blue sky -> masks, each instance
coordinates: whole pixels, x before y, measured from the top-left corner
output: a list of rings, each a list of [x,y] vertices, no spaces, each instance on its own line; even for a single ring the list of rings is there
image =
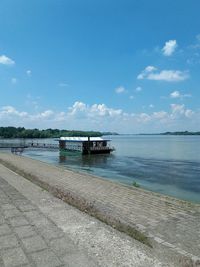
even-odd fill
[[[199,130],[200,116],[200,20],[199,16],[200,0],[170,0],[166,1],[154,0],[106,0],[28,0],[1,0],[0,7],[0,126],[6,126],[10,125],[31,128],[54,128],[111,131],[116,131],[120,133],[153,133],[166,131],[187,130],[195,131]]]

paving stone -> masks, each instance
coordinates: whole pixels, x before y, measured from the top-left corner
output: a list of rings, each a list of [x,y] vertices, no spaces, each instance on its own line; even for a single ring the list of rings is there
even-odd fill
[[[56,255],[61,256],[63,256],[68,253],[72,253],[71,252],[76,250],[76,247],[72,240],[67,239],[69,238],[64,237],[63,238],[55,239],[50,241],[49,244],[50,246],[56,254]]]
[[[25,199],[22,195],[14,194],[10,196],[11,200],[13,201],[20,200],[24,200]]]
[[[70,253],[65,255],[62,259],[66,265],[67,264],[70,267],[95,267],[96,265],[92,260],[88,259],[88,257],[84,254],[79,251],[76,252],[78,253]]]
[[[14,217],[9,219],[10,222],[13,227],[16,227],[25,225],[29,225],[29,223],[26,219],[26,218],[22,216],[17,216],[19,217]]]
[[[21,200],[17,200],[16,199],[15,204],[17,208],[19,205],[31,205],[31,202],[27,199],[19,199]]]
[[[16,208],[13,204],[9,203],[10,204],[5,204],[1,205],[1,207],[3,210],[16,209]]]
[[[62,263],[56,256],[53,252],[48,249],[49,250],[45,250],[38,252],[32,253],[31,256],[33,260],[37,267],[57,267],[61,265]],[[79,267],[78,265],[77,267]],[[86,265],[85,267],[87,267]]]
[[[36,235],[37,235],[37,234],[34,229],[33,227],[28,225],[29,226],[22,226],[14,228],[15,233],[20,237],[18,238],[23,238],[30,237]]]
[[[9,267],[22,266],[25,264],[28,264],[29,262],[26,256],[21,248],[14,248],[12,249],[8,249],[1,252],[2,257],[4,264],[5,267]]]
[[[8,218],[17,217],[15,216],[20,216],[20,214],[19,209],[18,211],[15,207],[15,209],[12,209],[4,210],[4,215],[6,219]]]
[[[52,239],[59,238],[63,237],[64,234],[63,233],[61,230],[52,224],[49,224],[45,226],[38,227],[38,230],[43,237],[48,241]]]
[[[0,204],[3,205],[1,204],[6,204],[10,203],[10,199],[6,198],[0,198]]]
[[[16,235],[3,235],[5,236],[0,236],[0,249],[3,249],[15,247],[19,246],[19,244],[15,236]]]
[[[0,196],[0,200],[3,199],[8,199],[8,197],[1,189]]]
[[[0,187],[3,191],[5,187],[6,188],[8,185],[7,181],[2,179],[2,178],[1,176]]]
[[[8,198],[8,196],[3,192],[5,191],[0,190],[0,199],[4,198]]]
[[[0,225],[5,223],[5,220],[2,214],[0,214]]]
[[[18,205],[18,207],[21,211],[26,212],[24,211],[29,211],[36,210],[36,207],[30,204],[25,204],[21,205]]]
[[[43,239],[39,236],[38,235],[36,236],[31,237],[23,239],[22,238],[22,242],[24,246],[28,253],[29,252],[34,252],[42,250],[47,248],[47,246]]]
[[[34,211],[28,211],[24,212],[24,215],[32,221],[37,222],[37,221],[41,221],[42,219],[46,219],[43,215],[42,213],[37,210],[32,210]]]
[[[4,224],[0,225],[0,237],[2,235],[6,235],[11,233],[11,230],[7,224]]]
[[[0,254],[0,266],[4,267],[2,266],[4,266],[3,260]]]
[[[19,196],[20,195],[19,192],[12,187],[11,188],[8,184],[6,191],[5,191],[7,196],[9,196],[9,198],[13,198],[11,197],[17,195]]]

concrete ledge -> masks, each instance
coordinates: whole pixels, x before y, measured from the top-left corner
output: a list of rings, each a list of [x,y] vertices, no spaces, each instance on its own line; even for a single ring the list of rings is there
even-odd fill
[[[41,162],[22,157],[1,153],[0,156],[0,162],[14,171],[49,191],[55,196],[101,220],[153,248],[160,257],[168,255],[179,266],[200,266],[200,261],[199,257],[200,253],[199,243],[200,237],[200,205],[195,205],[191,203],[182,201],[143,190],[140,189],[130,188],[88,175],[76,173],[58,168]]]

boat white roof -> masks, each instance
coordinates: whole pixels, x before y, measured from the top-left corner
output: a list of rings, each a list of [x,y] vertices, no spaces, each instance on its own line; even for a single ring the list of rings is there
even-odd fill
[[[58,140],[66,141],[81,142],[88,141],[88,137],[60,137],[60,139]],[[90,137],[90,141],[104,141],[106,140],[100,137]],[[108,141],[107,139],[106,141]]]

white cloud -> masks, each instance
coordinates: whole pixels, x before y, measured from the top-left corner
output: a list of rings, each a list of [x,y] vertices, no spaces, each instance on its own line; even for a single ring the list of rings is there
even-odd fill
[[[121,116],[123,113],[121,109],[117,109],[109,108],[104,104],[95,104],[91,106],[90,111],[91,111],[90,115],[94,116],[92,117],[99,116],[105,116],[110,117]]]
[[[135,117],[138,122],[143,123],[149,122],[151,120],[151,116],[149,114],[145,113],[139,113],[141,114],[137,114]]]
[[[31,70],[27,70],[26,73],[28,77],[31,77],[32,73]]]
[[[170,118],[176,118],[185,117],[189,118],[193,116],[192,115],[195,113],[191,110],[184,107],[186,106],[183,104],[182,105],[176,104],[171,104],[171,108],[172,112],[170,116],[172,117]]]
[[[85,113],[87,112],[87,106],[86,104],[82,102],[76,101],[73,105],[73,106],[68,108],[69,111],[68,114],[73,116],[80,117],[85,117]]]
[[[147,66],[145,69],[146,72],[151,72],[157,70],[157,68],[153,66]]]
[[[117,88],[116,87],[115,92],[118,94],[125,93],[126,91],[124,87],[122,86],[121,86]]]
[[[189,74],[187,71],[173,70],[163,70],[159,72],[158,72],[156,68],[151,66],[147,66],[137,77],[137,79],[145,79],[159,81],[176,82],[183,81],[189,78]],[[150,67],[152,68],[149,68]]]
[[[0,116],[4,115],[4,116],[8,117],[6,116],[12,116],[23,117],[27,117],[28,115],[28,113],[26,112],[20,112],[13,107],[11,106],[3,106],[0,111]]]
[[[134,98],[134,96],[132,95],[128,97],[130,98],[129,99],[133,100]]]
[[[17,83],[17,79],[15,78],[13,78],[12,77],[11,82],[13,85]]]
[[[142,87],[138,86],[135,90],[137,92],[141,92],[142,91]]]
[[[194,111],[190,110],[191,109],[186,109],[185,114],[185,116],[188,118],[190,118],[194,115]]]
[[[42,118],[47,119],[52,118],[52,117],[54,114],[55,113],[51,110],[47,110],[43,112],[39,114],[38,113],[38,118],[44,119]]]
[[[178,70],[164,70],[159,73],[150,73],[147,79],[152,80],[163,81],[174,82],[179,81],[183,81],[187,79],[189,77],[187,72],[183,72]]]
[[[8,57],[4,55],[1,55],[0,58],[0,64],[7,65],[14,65],[15,63],[15,61]]]
[[[177,47],[178,46],[176,40],[169,40],[169,41],[165,43],[164,47],[162,49],[164,55],[167,56],[171,56],[175,51],[175,50]]]
[[[170,98],[180,98],[191,97],[191,94],[182,94],[178,91],[175,91],[170,94]]]
[[[157,70],[157,68],[153,66],[147,66],[137,77],[137,79],[145,79],[149,74],[150,73]]]
[[[108,117],[114,117],[122,114],[122,110],[120,109],[115,109],[109,108],[104,104],[94,104],[90,106],[85,104],[85,103],[77,101],[78,102],[75,102],[73,106],[69,108],[69,110],[68,115],[78,117],[76,118],[81,118],[85,117],[89,118]]]
[[[153,118],[156,119],[163,119],[161,120],[168,118],[168,113],[164,111],[157,111],[159,112],[154,112],[152,115]]]
[[[17,110],[14,106],[5,106],[0,109],[0,124],[6,126],[10,125],[17,126],[22,126],[32,128],[36,127],[39,128],[55,128],[78,129],[83,130],[116,131],[120,133],[153,132],[159,132],[171,130],[173,131],[180,130],[183,128],[189,130],[195,130],[200,121],[200,111],[195,111],[188,109],[185,105],[173,104],[170,105],[171,109],[168,111],[160,110],[148,113],[146,112],[137,113],[125,112],[121,109],[117,109],[109,107],[104,104],[95,104],[89,105],[80,101],[77,101],[65,111],[56,112],[50,109],[39,112],[36,110],[32,113]]]
[[[154,108],[154,106],[155,105],[151,104],[150,103],[149,108]]]
[[[172,98],[180,98],[181,95],[179,91],[175,91],[171,93],[170,96]]]
[[[172,113],[174,114],[178,113],[176,114],[184,114],[185,110],[185,106],[183,103],[182,105],[176,104],[171,104]]]

